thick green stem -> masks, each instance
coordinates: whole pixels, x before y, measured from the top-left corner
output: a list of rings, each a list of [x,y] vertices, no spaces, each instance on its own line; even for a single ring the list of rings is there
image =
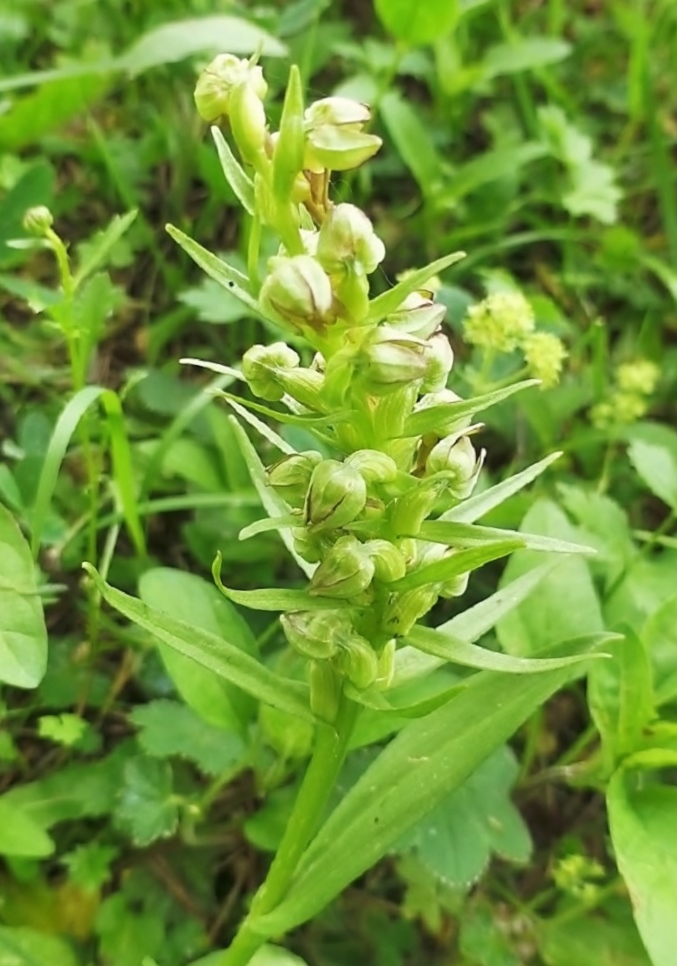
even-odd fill
[[[348,742],[352,733],[359,706],[343,696],[335,724],[331,727],[321,726],[318,732],[314,752],[306,772],[283,837],[266,879],[253,901],[250,914],[242,925],[230,947],[214,966],[247,966],[254,954],[269,938],[253,930],[249,923],[274,909],[284,897],[300,859],[317,828],[345,758]]]

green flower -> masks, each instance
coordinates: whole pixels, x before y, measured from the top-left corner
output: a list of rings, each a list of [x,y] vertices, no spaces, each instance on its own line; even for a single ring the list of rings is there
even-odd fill
[[[362,132],[362,128],[371,119],[371,112],[367,106],[351,99],[340,97],[330,97],[315,102],[305,111],[306,147],[303,167],[315,173],[321,173],[325,170],[347,170],[357,167],[374,155],[383,143],[379,137]]]
[[[616,371],[616,381],[619,388],[624,392],[645,395],[649,396],[655,391],[660,374],[658,366],[648,360],[641,359],[619,365]]]
[[[277,256],[270,259],[270,273],[263,284],[259,296],[259,301],[263,309],[275,319],[288,324],[297,329],[308,327],[320,328],[328,321],[333,301],[333,295],[329,278],[315,258],[309,255],[304,254],[291,257]]]
[[[533,310],[523,295],[517,292],[499,292],[489,296],[477,304],[469,308],[463,324],[465,340],[479,347],[500,352],[510,352],[516,349],[533,330],[535,325]]]
[[[541,380],[543,389],[556,385],[559,379],[564,361],[567,355],[566,349],[560,339],[554,335],[544,332],[534,332],[523,341],[523,349],[527,366],[532,376]]]

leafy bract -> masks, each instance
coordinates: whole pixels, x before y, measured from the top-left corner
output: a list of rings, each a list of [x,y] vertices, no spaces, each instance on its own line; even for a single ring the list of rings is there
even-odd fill
[[[403,437],[416,436],[435,431],[442,422],[465,418],[492,406],[508,398],[516,393],[539,384],[539,380],[524,380],[512,385],[466,400],[436,405],[421,409],[407,417],[402,434]]]
[[[90,564],[84,565],[104,598],[112,607],[166,644],[257,698],[290,713],[312,719],[308,704],[308,689],[305,685],[277,675],[264,665],[236,646],[217,635],[171,617],[112,587],[105,582]]]

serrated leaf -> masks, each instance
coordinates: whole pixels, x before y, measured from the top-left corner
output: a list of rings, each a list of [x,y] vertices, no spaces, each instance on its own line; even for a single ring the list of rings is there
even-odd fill
[[[675,949],[675,897],[677,893],[677,788],[657,785],[630,789],[631,777],[621,770],[612,777],[607,794],[607,803],[611,836],[618,865],[629,890],[638,929],[654,966],[673,966]]]
[[[245,744],[238,735],[208,724],[189,707],[168,699],[160,699],[135,708],[130,715],[130,720],[140,728],[138,739],[145,753],[150,756],[160,758],[180,756],[196,763],[205,774],[220,775],[238,770],[245,765]]]
[[[55,848],[54,842],[41,825],[22,809],[4,796],[0,798],[0,855],[42,858],[52,854]]]
[[[10,512],[0,503],[0,680],[19,688],[34,688],[39,684],[46,670],[47,658],[47,632],[36,580],[36,574],[29,546]]]
[[[94,892],[100,889],[112,876],[111,865],[119,853],[119,849],[113,846],[104,845],[93,841],[78,846],[72,851],[61,857],[61,862],[67,867],[69,874],[69,881],[88,892]]]
[[[159,838],[171,836],[175,831],[178,823],[178,808],[173,796],[173,777],[171,767],[167,762],[148,757],[139,756],[128,761],[123,771],[123,780],[115,813],[116,823],[130,834],[133,843],[144,847]]]
[[[90,564],[85,566],[105,600],[122,614],[152,634],[158,637],[166,644],[256,697],[290,713],[314,720],[309,708],[307,686],[275,674],[266,666],[222,638],[149,607],[138,600],[108,585]]]
[[[414,850],[432,875],[450,886],[466,889],[483,874],[493,853],[514,862],[525,863],[530,856],[531,844],[529,833],[510,797],[510,792],[519,771],[513,753],[505,746],[498,749],[471,774],[468,779],[404,836],[393,850],[399,852]]]

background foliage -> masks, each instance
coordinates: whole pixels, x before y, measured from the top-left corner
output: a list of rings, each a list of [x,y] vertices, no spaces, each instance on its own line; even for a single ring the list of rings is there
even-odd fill
[[[247,620],[212,587],[208,572],[215,549],[222,552],[224,582],[241,589],[296,580],[279,539],[269,533],[238,543],[238,531],[260,516],[259,499],[226,413],[212,398],[228,377],[206,381],[177,363],[184,354],[229,363],[270,334],[213,281],[203,278],[162,229],[170,221],[238,265],[247,254],[235,203],[191,99],[196,71],[219,49],[247,55],[262,42],[274,113],[291,62],[299,63],[309,96],[341,93],[371,103],[384,148],[371,165],[336,180],[337,195],[365,207],[390,251],[384,278],[459,248],[469,256],[441,279],[457,356],[455,391],[486,392],[523,365],[514,354],[489,355],[462,338],[466,309],[488,293],[519,288],[528,297],[540,328],[564,339],[569,356],[558,387],[509,399],[486,416],[487,486],[559,448],[565,454],[536,484],[482,521],[594,545],[595,559],[571,558],[551,571],[484,643],[522,657],[576,635],[621,629],[627,637],[615,661],[596,665],[588,685],[572,682],[382,862],[290,943],[312,966],[459,962],[465,966],[670,964],[675,939],[670,910],[677,892],[675,763],[677,434],[675,430],[677,251],[674,58],[677,9],[670,0],[594,3],[463,0],[236,4],[0,0],[0,385],[3,431],[0,471],[0,666],[4,681],[0,743],[0,964],[138,966],[147,955],[163,966],[180,966],[225,944],[281,833],[311,738],[310,724],[253,701],[138,628],[118,622],[80,571],[83,558],[148,604],[296,674],[276,623],[263,614]],[[73,262],[73,292],[63,297],[54,258],[21,228],[24,211],[35,204],[49,205]],[[474,604],[543,562],[523,550],[503,569],[493,564],[474,576],[464,604]],[[356,747],[341,782],[345,791],[366,767],[370,751]],[[436,616],[445,620],[457,613],[448,601]]]

